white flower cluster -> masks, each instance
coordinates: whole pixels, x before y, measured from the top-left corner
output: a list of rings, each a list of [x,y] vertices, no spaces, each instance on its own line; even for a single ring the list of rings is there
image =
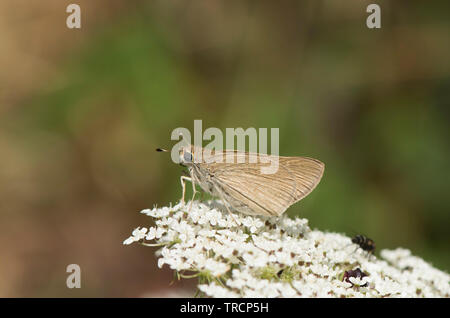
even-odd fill
[[[141,212],[155,219],[155,227],[135,229],[130,237],[122,243],[127,244],[137,242],[150,246],[163,246],[157,252],[159,268],[166,264],[177,273],[179,278],[197,277],[199,281],[198,289],[206,296],[213,297],[450,297],[450,275],[436,269],[418,257],[412,256],[409,250],[401,249],[380,251],[382,259],[378,259],[373,255],[369,255],[352,243],[350,238],[338,233],[328,233],[309,229],[307,219],[291,219],[286,216],[275,218],[253,217],[240,214],[231,215],[216,201],[201,203],[194,201],[188,214],[187,207],[180,206],[145,209]]]

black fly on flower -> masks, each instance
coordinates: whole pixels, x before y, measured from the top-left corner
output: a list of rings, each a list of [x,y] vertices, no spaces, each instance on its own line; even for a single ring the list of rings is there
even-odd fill
[[[376,247],[375,242],[371,239],[363,235],[359,234],[357,235],[355,235],[352,239],[352,243],[356,244],[363,250],[367,252],[368,252],[369,255],[372,255],[374,252]]]

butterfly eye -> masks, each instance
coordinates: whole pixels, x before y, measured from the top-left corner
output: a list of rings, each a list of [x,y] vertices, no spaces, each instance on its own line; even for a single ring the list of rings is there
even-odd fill
[[[185,152],[184,155],[184,161],[187,162],[192,162],[193,158],[191,153],[187,152]]]

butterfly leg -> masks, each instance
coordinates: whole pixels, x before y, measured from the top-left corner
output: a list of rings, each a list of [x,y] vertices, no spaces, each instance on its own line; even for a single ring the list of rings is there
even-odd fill
[[[188,212],[190,212],[192,205],[192,203],[194,199],[197,192],[195,185],[195,182],[190,178],[189,178],[192,184],[193,194],[190,202],[188,208]]]
[[[215,187],[219,196],[223,202],[225,207],[233,220],[236,224],[238,226],[240,225],[234,217],[227,204],[227,203],[223,197],[222,193],[219,191],[218,187]]]
[[[226,203],[225,201],[224,204],[225,202],[225,206],[231,217],[238,227],[240,225],[234,217],[227,204]]]
[[[189,177],[185,176],[181,176],[180,179],[180,180],[182,187],[182,197],[180,201],[182,204],[183,207],[185,204],[185,199],[184,201],[185,196],[185,192],[186,188],[185,181],[191,181],[192,183],[192,179]]]

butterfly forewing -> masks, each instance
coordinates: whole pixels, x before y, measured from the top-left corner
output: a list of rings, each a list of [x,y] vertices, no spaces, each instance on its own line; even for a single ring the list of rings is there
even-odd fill
[[[238,210],[242,210],[253,211],[263,215],[279,215],[285,211],[287,207],[294,203],[296,199],[296,191],[295,180],[290,177],[286,177],[282,179],[276,177],[280,173],[268,175],[260,173],[260,169],[257,165],[252,164],[242,169],[234,169],[231,171],[222,171],[215,175],[215,178],[224,191],[230,195],[233,199],[237,199],[237,203],[230,202],[232,206]],[[282,166],[279,170],[285,170]],[[243,205],[238,208],[239,204]]]
[[[319,182],[323,174],[324,166],[320,161],[314,159],[302,157],[277,157],[252,153],[225,150],[221,152],[209,154],[205,152],[202,163],[198,162],[199,167],[210,174],[218,191],[231,206],[237,210],[249,214],[257,214],[271,216],[280,215],[291,205],[300,200],[310,193]],[[270,166],[269,160],[278,160],[278,170],[274,173],[262,173],[261,168]],[[200,149],[196,149],[197,154]]]
[[[297,198],[295,202],[299,201],[306,196],[316,187],[320,180],[323,174],[324,170],[324,164],[318,160],[310,158],[304,157],[279,157],[280,165],[288,169],[293,176],[296,181],[297,194]]]

